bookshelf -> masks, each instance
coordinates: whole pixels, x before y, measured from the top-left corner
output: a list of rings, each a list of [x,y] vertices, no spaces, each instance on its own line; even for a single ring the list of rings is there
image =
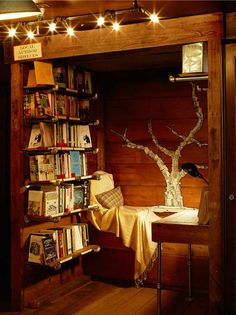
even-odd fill
[[[89,179],[100,179],[90,174],[87,160],[89,155],[96,155],[98,151],[93,140],[93,131],[100,122],[90,114],[90,100],[96,101],[97,95],[93,91],[90,71],[75,68],[71,65],[56,66],[52,63],[36,61],[22,65],[23,70],[22,115],[22,159],[24,184],[21,188],[24,206],[23,235],[21,242],[23,246],[23,257],[24,263],[23,270],[30,265],[31,277],[34,278],[34,269],[39,266],[57,272],[63,264],[67,265],[63,270],[71,267],[69,262],[93,251],[96,252],[100,250],[100,245],[90,244],[86,216],[87,211],[96,211],[98,207],[89,203]],[[81,264],[78,260],[78,268],[82,269]],[[23,302],[27,305],[27,301]]]

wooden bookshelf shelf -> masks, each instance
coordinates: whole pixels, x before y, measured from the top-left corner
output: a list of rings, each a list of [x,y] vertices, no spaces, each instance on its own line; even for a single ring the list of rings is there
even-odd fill
[[[73,259],[82,255],[88,254],[89,253],[93,251],[94,252],[99,252],[101,248],[99,245],[89,245],[77,251],[70,255],[64,256],[66,257],[61,258],[54,262],[48,265],[46,266],[48,266],[55,269],[55,270],[59,270],[60,269],[62,264],[67,262]]]
[[[24,219],[25,221],[25,223],[34,222],[58,222],[60,221],[62,217],[71,216],[69,215],[77,214],[82,212],[93,211],[98,211],[99,209],[98,205],[89,205],[88,207],[77,209],[64,213],[59,213],[55,215],[51,216],[45,216],[29,215],[25,215]]]
[[[67,255],[51,263],[47,264],[41,264],[30,262],[28,262],[28,266],[37,267],[43,268],[43,267],[52,269],[56,270],[60,270],[62,265],[63,264],[72,260],[80,256],[82,256],[92,252],[99,252],[101,249],[102,248],[98,245],[96,245],[92,244],[94,245],[89,245],[84,247],[70,255]]]
[[[72,151],[76,151],[91,152],[95,154],[98,152],[98,148],[90,148],[76,147],[60,146],[56,146],[54,147],[48,147],[30,148],[23,148],[23,151],[28,154],[30,155],[34,155],[53,154],[58,154],[56,153],[61,152],[66,151],[64,152]]]
[[[27,180],[25,182],[25,188],[28,189],[31,187],[36,186],[40,186],[44,184],[48,184],[59,185],[65,182],[78,181],[88,180],[93,179],[99,180],[99,176],[97,175],[88,175],[84,176],[80,176],[67,178],[63,178],[47,181],[35,181],[35,182]]]

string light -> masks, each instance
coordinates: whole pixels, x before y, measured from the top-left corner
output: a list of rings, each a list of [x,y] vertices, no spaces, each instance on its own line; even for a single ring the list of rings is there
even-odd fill
[[[67,30],[66,30],[68,35],[73,36],[74,34],[74,29],[72,27],[68,27]]]
[[[105,22],[105,18],[102,16],[100,16],[97,20],[97,25],[101,27],[102,26],[103,26]]]
[[[158,18],[157,14],[153,13],[155,14],[151,14],[150,16],[150,20],[154,23],[158,23],[159,22],[159,18]]]
[[[69,36],[75,35],[75,31],[81,31],[91,29],[92,21],[93,18],[96,17],[96,26],[101,27],[105,25],[108,27],[110,25],[114,31],[118,32],[120,29],[120,25],[121,23],[116,20],[118,16],[121,16],[125,24],[140,22],[140,18],[139,15],[142,14],[146,16],[146,20],[142,18],[142,21],[147,21],[147,18],[154,23],[159,23],[159,18],[157,14],[151,12],[144,8],[139,6],[137,0],[134,0],[131,8],[120,9],[116,10],[107,10],[102,13],[93,13],[84,14],[76,16],[58,17],[51,21],[47,20],[39,19],[36,21],[24,22],[19,25],[17,23],[17,37],[16,34],[16,27],[4,25],[6,26],[0,25],[0,41],[3,40],[3,32],[1,32],[1,28],[6,28],[7,33],[8,37],[14,38],[20,41],[26,36],[30,39],[32,39],[36,36],[44,36],[49,34],[53,35],[55,33],[63,33],[63,28]],[[136,12],[138,15],[136,22],[133,17]],[[35,31],[29,30],[32,26]],[[130,14],[132,14],[131,20],[129,22]],[[29,31],[25,35],[27,27]],[[78,24],[78,20],[80,21]]]
[[[27,37],[30,39],[34,39],[35,36],[33,30],[32,32],[31,30],[27,32]]]
[[[113,30],[118,31],[119,31],[120,27],[120,24],[118,22],[114,22],[112,26]]]
[[[53,33],[56,29],[56,23],[52,22],[49,24],[49,31]]]
[[[9,28],[8,35],[10,37],[15,37],[16,33],[16,29],[15,28],[11,28],[10,30]]]

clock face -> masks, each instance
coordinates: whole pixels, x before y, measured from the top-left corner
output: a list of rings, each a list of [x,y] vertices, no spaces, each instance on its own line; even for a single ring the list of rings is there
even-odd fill
[[[183,45],[182,50],[182,72],[185,73],[190,73],[203,72],[204,70],[204,59],[203,61],[204,56],[203,52],[204,52],[203,48],[204,48],[203,42],[199,43],[195,43],[191,44]]]

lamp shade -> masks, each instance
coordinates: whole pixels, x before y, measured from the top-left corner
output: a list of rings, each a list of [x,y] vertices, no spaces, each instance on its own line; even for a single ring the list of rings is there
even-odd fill
[[[32,0],[17,1],[7,0],[0,0],[0,20],[6,20],[19,19],[27,17],[36,16],[41,14],[40,10]]]

